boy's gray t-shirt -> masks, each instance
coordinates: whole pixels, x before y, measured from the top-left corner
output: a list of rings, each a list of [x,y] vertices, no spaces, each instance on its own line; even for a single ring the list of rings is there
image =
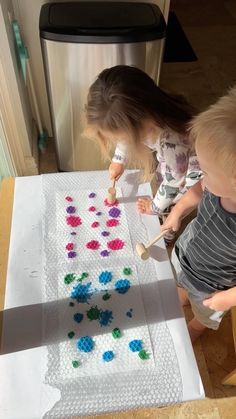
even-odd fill
[[[212,293],[218,290],[225,290],[236,285],[236,213],[231,213],[222,208],[220,202],[220,198],[214,195],[205,189],[200,203],[198,209],[197,217],[188,225],[176,243],[175,249],[181,265],[186,277],[186,288],[190,287],[192,292],[201,293]]]

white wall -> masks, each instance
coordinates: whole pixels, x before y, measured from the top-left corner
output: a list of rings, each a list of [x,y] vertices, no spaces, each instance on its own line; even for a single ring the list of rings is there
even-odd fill
[[[17,170],[17,175],[32,174],[37,174],[37,159],[34,159],[33,154],[35,147],[34,141],[36,140],[32,115],[30,107],[26,88],[20,66],[17,57],[11,23],[11,19],[14,18],[14,14],[12,0],[1,0],[0,5],[0,49],[1,53],[0,58],[0,112],[2,123],[7,140],[9,149],[11,154],[14,159],[14,163]]]
[[[19,22],[24,41],[29,51],[34,79],[35,81],[37,94],[39,102],[40,110],[43,122],[43,126],[48,130],[50,137],[52,133],[46,88],[44,74],[40,43],[39,34],[39,17],[42,4],[54,1],[34,0],[12,0],[16,17]],[[157,4],[160,8],[167,22],[169,7],[170,0],[149,0],[152,2]],[[145,1],[143,0],[128,0],[131,1]],[[56,0],[59,2],[64,0]]]

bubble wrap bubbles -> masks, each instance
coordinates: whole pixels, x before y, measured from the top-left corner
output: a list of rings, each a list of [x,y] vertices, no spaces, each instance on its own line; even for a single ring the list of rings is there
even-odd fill
[[[44,334],[51,336],[52,329],[48,330],[49,325],[48,316],[58,337],[56,343],[48,345],[48,369],[45,382],[60,389],[61,398],[44,417],[53,419],[98,414],[147,406],[159,406],[182,401],[182,383],[172,338],[164,321],[158,322],[152,317],[153,309],[157,304],[161,312],[156,269],[151,259],[143,264],[133,251],[137,242],[147,242],[146,230],[132,203],[107,206],[101,200],[101,190],[91,190],[95,175],[87,173],[81,185],[76,174],[66,174],[43,176],[43,188],[45,197],[44,238],[45,274],[44,287],[46,300],[52,304],[44,307]],[[79,302],[75,298],[70,302],[70,295],[83,271],[90,274],[80,282],[85,285],[91,282],[90,289],[93,293],[84,293],[92,297]],[[87,312],[92,306],[112,314],[111,322],[104,326],[100,326],[99,319],[91,320],[87,317]],[[77,209],[72,215],[81,217],[82,223],[76,227],[68,226],[66,221],[68,202]],[[90,336],[95,344],[91,352],[78,351],[77,344],[80,337]],[[118,219],[120,223],[118,227],[107,227],[106,222],[110,217],[108,210],[115,207],[122,211]],[[132,285],[125,294],[120,294],[114,288],[114,283],[120,279],[128,279]],[[112,280],[106,284],[99,284],[99,274],[103,271],[113,272]],[[127,345],[133,340],[141,340],[144,348],[138,352],[132,352]],[[69,260],[65,248],[66,244],[74,241],[74,250],[78,256]],[[101,244],[97,250],[84,249],[86,243],[94,240]],[[110,351],[114,353],[114,359],[110,362],[103,362],[102,353]],[[96,212],[102,212],[99,218],[100,227],[91,230],[92,222],[96,221]],[[107,193],[106,185],[98,171],[97,181]],[[76,275],[72,282],[65,283],[64,278],[68,273]],[[112,331],[118,327],[122,335],[117,339],[113,338]],[[77,313],[84,315],[82,320],[78,325],[73,317]],[[118,191],[117,197],[127,196],[125,187]],[[112,253],[108,256],[103,258],[100,253],[105,250]],[[74,331],[75,335],[70,340],[67,336],[68,331]],[[123,272],[124,268],[130,268],[131,272],[127,278],[128,273]],[[83,253],[78,247],[84,239]],[[104,236],[100,233],[109,230],[110,236]],[[87,211],[92,206],[96,207],[96,211]],[[96,232],[96,236],[89,236],[92,230]],[[126,313],[132,310],[132,316],[128,317]],[[97,194],[92,198],[88,198],[91,193]],[[145,355],[142,351],[146,352],[149,358],[145,359]],[[83,210],[78,209],[82,202]],[[85,208],[87,216],[83,219]],[[122,229],[122,233],[118,234],[118,229]],[[65,224],[68,229],[65,234]],[[114,250],[115,245],[120,249]],[[110,249],[107,242],[111,242]]]

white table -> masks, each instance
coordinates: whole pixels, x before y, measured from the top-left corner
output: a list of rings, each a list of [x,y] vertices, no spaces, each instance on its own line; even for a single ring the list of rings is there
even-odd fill
[[[5,305],[2,342],[2,354],[0,358],[0,418],[9,419],[40,419],[60,398],[60,392],[56,389],[44,384],[44,378],[47,367],[47,348],[41,338],[42,306],[43,302],[42,295],[42,215],[41,211],[42,197],[42,187],[41,176],[17,178],[15,182],[15,188],[8,270],[5,298]],[[156,260],[161,294],[161,302],[166,323],[173,339],[178,360],[183,386],[183,401],[204,398],[204,392],[182,310],[179,303],[171,268],[163,240],[154,247],[153,256]],[[133,173],[128,171],[119,182],[121,186],[130,184],[130,200],[139,195],[151,195],[150,184],[142,184],[137,187],[131,185]],[[159,232],[159,222],[156,216],[143,216],[143,220],[151,238]],[[107,186],[107,172],[96,172],[96,178],[100,185]],[[95,177],[95,172],[82,172],[77,174],[78,180],[86,176]]]

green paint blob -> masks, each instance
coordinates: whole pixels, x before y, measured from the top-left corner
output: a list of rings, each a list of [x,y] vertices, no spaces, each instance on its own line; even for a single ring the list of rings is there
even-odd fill
[[[84,272],[80,275],[81,276],[76,279],[81,282],[81,281],[89,276],[90,275],[86,272]]]
[[[75,335],[76,334],[72,331],[71,330],[68,334],[68,336],[71,340]]]
[[[102,297],[105,302],[107,300],[110,299],[111,295],[111,293],[110,295],[107,291],[107,293],[102,296],[104,297]]]
[[[89,319],[90,320],[98,320],[100,316],[101,312],[101,310],[96,306],[94,306],[90,308],[87,312],[87,316]]]
[[[74,273],[69,273],[71,274],[67,274],[64,278],[64,282],[65,284],[69,284],[75,280],[76,276]]]
[[[80,365],[79,361],[75,360],[71,362],[73,363],[72,364],[73,368],[78,368]]]
[[[121,337],[122,336],[121,331],[119,328],[114,328],[112,331],[112,337],[113,335],[114,339],[117,339]]]
[[[132,273],[132,269],[128,267],[125,267],[123,270],[123,274],[127,275],[131,275]]]
[[[142,350],[138,353],[139,357],[143,360],[145,360],[149,359],[150,356],[149,355],[146,351],[147,350],[142,349],[144,350]]]

